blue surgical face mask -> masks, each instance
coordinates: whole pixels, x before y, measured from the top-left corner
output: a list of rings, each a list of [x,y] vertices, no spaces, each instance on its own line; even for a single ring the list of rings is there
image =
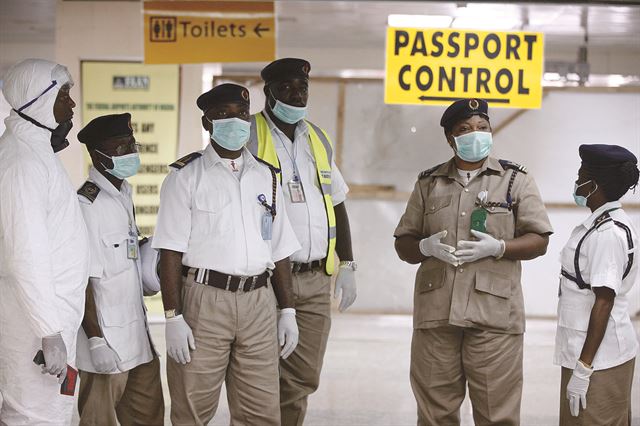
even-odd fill
[[[138,172],[140,165],[140,160],[139,153],[136,152],[120,156],[109,156],[96,149],[97,152],[110,159],[113,164],[113,168],[109,169],[104,166],[107,172],[120,179],[125,179],[134,175]]]
[[[250,136],[250,123],[237,117],[217,120],[210,120],[212,127],[211,140],[220,146],[230,151],[239,151],[246,143]]]
[[[584,196],[577,195],[577,191],[580,187],[585,185],[590,182],[592,181],[590,180],[588,181],[583,183],[579,185],[575,182],[574,188],[573,195],[576,205],[583,207],[586,207],[588,198],[598,189],[598,186],[596,182],[594,190],[589,193],[586,197]]]
[[[463,160],[469,162],[477,162],[487,157],[491,151],[492,145],[492,134],[489,132],[474,131],[460,136],[454,137],[457,155]]]
[[[275,116],[280,120],[286,123],[290,124],[294,124],[305,118],[306,114],[307,108],[306,106],[302,107],[293,106],[282,102],[278,100],[271,93],[271,97],[275,100],[275,105],[271,109]]]

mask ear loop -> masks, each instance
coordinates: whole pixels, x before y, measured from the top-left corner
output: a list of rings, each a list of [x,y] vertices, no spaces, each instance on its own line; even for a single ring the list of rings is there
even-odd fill
[[[597,182],[596,182],[592,179],[588,180],[590,181],[585,182],[577,187],[576,190],[577,193],[577,189],[584,185],[585,185],[590,182],[593,182],[595,186],[595,188],[586,196],[584,197],[587,199],[597,191],[599,187],[598,186]]]
[[[97,152],[105,157],[109,158],[115,166],[115,165],[113,161],[112,157],[105,154],[99,150],[97,149],[93,149]],[[109,169],[104,163],[100,162],[100,163],[108,172],[108,170],[112,170],[114,169]]]

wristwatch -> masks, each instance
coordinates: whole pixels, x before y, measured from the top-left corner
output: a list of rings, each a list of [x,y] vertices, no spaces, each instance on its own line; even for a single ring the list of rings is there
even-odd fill
[[[339,266],[342,268],[349,268],[353,270],[354,271],[356,271],[358,266],[356,261],[352,260],[348,261],[344,260],[346,261],[340,261]]]

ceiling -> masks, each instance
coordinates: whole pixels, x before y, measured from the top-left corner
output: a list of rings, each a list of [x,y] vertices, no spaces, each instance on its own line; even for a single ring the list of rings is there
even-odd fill
[[[582,24],[586,23],[590,46],[618,50],[632,50],[640,52],[640,6],[604,5],[572,5],[532,3],[525,4],[501,3],[399,1],[276,1],[278,20],[278,42],[282,47],[302,48],[378,48],[384,45],[385,30],[388,14],[420,14],[427,15],[472,16],[475,22],[497,17],[516,20],[520,23],[513,28],[545,32],[547,47],[577,47],[583,42],[585,31]],[[31,43],[53,43],[55,39],[55,26],[56,0],[0,0],[0,43],[26,42]]]

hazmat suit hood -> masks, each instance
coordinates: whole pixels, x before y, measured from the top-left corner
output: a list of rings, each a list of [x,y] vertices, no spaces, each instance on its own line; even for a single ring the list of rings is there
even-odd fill
[[[71,128],[71,121],[60,124],[56,122],[53,111],[54,104],[59,90],[66,84],[73,85],[73,80],[66,67],[51,61],[39,59],[27,59],[10,68],[5,76],[2,90],[5,98],[12,108],[9,116],[5,121],[7,128],[12,130],[15,135],[28,133],[31,137],[44,138],[54,144],[56,138],[63,141]],[[41,128],[34,121],[45,128]]]

